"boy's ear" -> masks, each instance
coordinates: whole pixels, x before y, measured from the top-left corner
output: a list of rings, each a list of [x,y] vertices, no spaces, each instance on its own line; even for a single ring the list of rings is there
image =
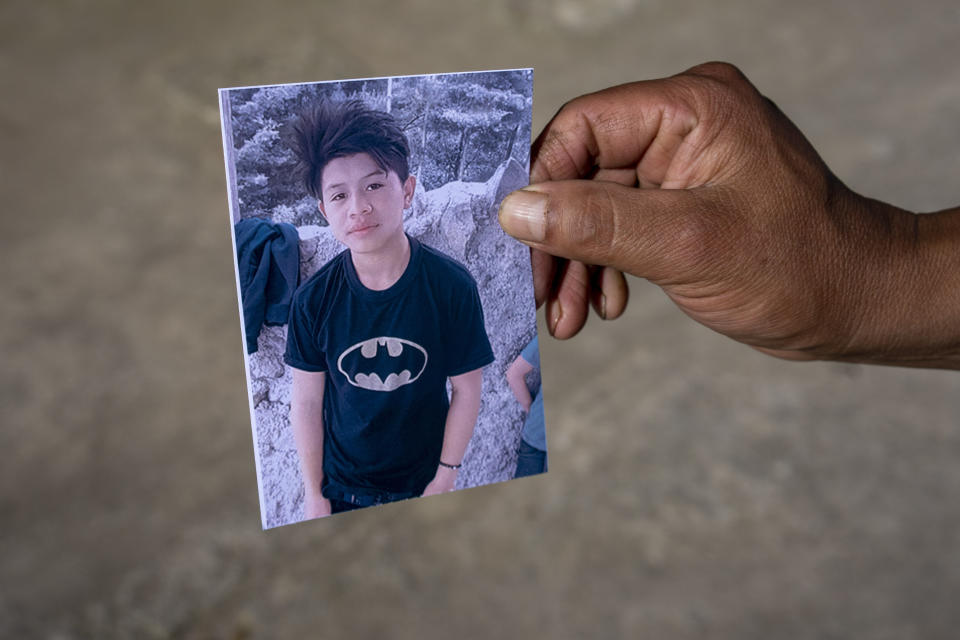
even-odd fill
[[[317,203],[317,207],[320,213],[323,220],[329,224],[325,213],[324,206],[322,200],[318,199]]]
[[[412,174],[410,174],[402,186],[404,195],[404,208],[407,208],[411,206],[413,197],[415,192],[416,182],[416,177]]]

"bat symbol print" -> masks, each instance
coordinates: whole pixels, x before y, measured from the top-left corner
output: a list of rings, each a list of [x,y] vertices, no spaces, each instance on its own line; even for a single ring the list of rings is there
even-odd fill
[[[380,336],[361,341],[345,350],[338,358],[337,367],[351,385],[367,390],[388,392],[415,381],[425,370],[428,356],[427,351],[421,346],[411,341],[394,337]]]

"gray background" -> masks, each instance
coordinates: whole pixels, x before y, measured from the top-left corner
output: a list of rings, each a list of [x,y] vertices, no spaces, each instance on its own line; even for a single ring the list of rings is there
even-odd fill
[[[0,8],[0,99],[1,304],[0,637],[218,637],[483,638],[492,636],[718,638],[953,638],[960,627],[960,426],[960,377],[957,373],[776,362],[686,320],[655,288],[636,282],[628,316],[610,325],[594,321],[575,341],[542,345],[551,474],[262,533],[258,517],[217,114],[216,87],[394,74],[535,66],[535,131],[566,98],[613,83],[668,74],[711,58],[733,60],[801,126],[839,176],[860,191],[921,211],[956,205],[960,133],[960,9],[954,1],[754,2],[507,0],[443,4],[425,1],[311,5],[253,2],[170,3],[6,2]]]

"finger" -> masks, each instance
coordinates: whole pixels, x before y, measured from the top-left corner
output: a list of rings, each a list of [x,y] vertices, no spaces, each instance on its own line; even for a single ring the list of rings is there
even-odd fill
[[[534,282],[534,292],[537,310],[543,305],[547,298],[549,292],[553,286],[557,267],[556,262],[556,258],[542,251],[531,248],[531,260]]]
[[[711,247],[721,242],[729,205],[726,200],[711,197],[711,190],[640,190],[605,182],[587,181],[560,181],[532,185],[508,195],[501,204],[499,219],[506,232],[535,248],[554,255],[591,264],[608,266],[661,284],[692,277],[702,270],[708,257],[716,253]]]
[[[810,361],[818,359],[817,357],[811,354],[800,351],[793,351],[772,349],[750,345],[756,350],[767,355],[786,360],[793,361]]]
[[[626,305],[627,287],[623,274],[613,269],[607,270],[595,270],[598,276],[592,284],[596,285],[591,293],[596,299],[594,307],[598,314],[604,317],[602,310],[606,309],[608,319],[616,318],[622,313]],[[543,305],[555,283],[555,277],[557,268],[556,257],[531,247],[531,260],[534,282],[534,291],[537,310]],[[594,179],[601,179],[629,186],[636,184],[636,173],[632,170],[622,171],[601,171]]]
[[[680,80],[673,78],[631,83],[584,95],[565,104],[544,129],[532,146],[531,181],[535,183],[551,180],[567,180],[587,176],[596,166],[601,170],[633,170],[642,184],[671,186],[668,174],[672,165],[679,167],[692,163],[674,163],[674,159],[698,124],[698,107],[689,90],[691,79]],[[688,145],[693,152],[698,145]]]
[[[567,339],[577,334],[585,325],[587,318],[590,280],[587,266],[579,261],[563,260],[559,262],[554,285],[548,295],[546,310],[548,329],[553,336],[559,339]]]
[[[628,299],[628,287],[623,273],[611,267],[592,267],[590,297],[595,313],[605,320],[617,319],[625,310]]]
[[[613,182],[624,186],[633,187],[638,186],[638,180],[635,167],[623,169],[598,169],[592,177],[592,179],[599,181]]]

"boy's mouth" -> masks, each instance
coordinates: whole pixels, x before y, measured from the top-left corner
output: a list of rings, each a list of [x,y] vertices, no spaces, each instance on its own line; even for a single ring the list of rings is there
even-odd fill
[[[362,233],[366,231],[370,230],[378,226],[378,224],[372,224],[368,225],[364,225],[355,227],[348,230],[348,234]]]

